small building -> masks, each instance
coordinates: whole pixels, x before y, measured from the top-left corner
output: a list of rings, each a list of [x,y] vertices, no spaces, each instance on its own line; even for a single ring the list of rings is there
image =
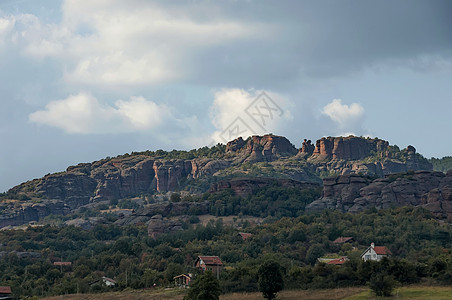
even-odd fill
[[[12,300],[12,291],[10,286],[0,286],[0,300]]]
[[[117,283],[116,281],[110,278],[103,276],[102,279],[103,284],[104,284],[109,287],[114,287]]]
[[[217,276],[218,278],[221,271],[222,266],[223,268],[223,264],[221,260],[218,256],[198,256],[195,262],[195,267],[199,269],[204,272],[207,270],[213,271],[211,272],[218,275]]]
[[[181,287],[186,288],[189,286],[192,279],[192,274],[183,274],[173,277],[175,286],[177,286]]]
[[[384,257],[388,257],[392,254],[390,250],[387,247],[383,246],[377,246],[376,247],[374,243],[371,243],[370,247],[361,255],[362,260],[367,261],[379,261]]]
[[[117,283],[116,281],[110,278],[104,276],[100,279],[98,279],[87,284],[90,286],[103,285],[110,287],[114,287]]]
[[[240,232],[239,231],[238,236],[240,236],[244,241],[251,237],[253,235],[250,233],[246,233]]]
[[[350,243],[354,241],[354,238],[352,237],[339,237],[332,242],[335,244],[339,244]]]

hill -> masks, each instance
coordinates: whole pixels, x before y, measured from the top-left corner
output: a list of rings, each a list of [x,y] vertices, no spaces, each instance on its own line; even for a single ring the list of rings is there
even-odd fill
[[[66,171],[47,175],[42,178],[32,180],[12,188],[0,197],[0,227],[23,224],[33,221],[38,221],[49,215],[66,215],[84,209],[108,205],[137,197],[145,201],[122,206],[131,208],[164,198],[158,196],[170,192],[176,192],[198,195],[208,191],[216,191],[227,188],[231,188],[243,196],[251,191],[277,179],[284,184],[303,186],[321,184],[324,177],[335,175],[357,174],[380,177],[399,172],[423,170],[432,170],[432,164],[410,146],[403,150],[383,140],[351,136],[347,137],[328,137],[317,140],[314,146],[309,140],[304,140],[301,149],[297,149],[284,137],[272,135],[252,136],[247,139],[238,138],[223,145],[219,144],[210,148],[204,147],[196,150],[167,152],[162,150],[132,153],[68,167]],[[248,191],[238,192],[246,186]]]

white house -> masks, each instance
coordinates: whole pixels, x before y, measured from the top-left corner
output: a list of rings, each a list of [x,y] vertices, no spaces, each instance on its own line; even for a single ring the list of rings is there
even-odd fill
[[[117,282],[114,280],[110,278],[103,276],[102,279],[103,283],[107,286],[109,287],[113,287],[115,286]]]
[[[361,256],[361,258],[365,261],[370,261],[368,260],[375,261],[379,261],[384,257],[388,257],[392,254],[390,250],[384,246],[375,246],[372,242],[370,246]]]

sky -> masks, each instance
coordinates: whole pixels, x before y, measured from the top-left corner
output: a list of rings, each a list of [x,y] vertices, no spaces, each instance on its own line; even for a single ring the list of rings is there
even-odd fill
[[[164,149],[188,150],[227,142],[237,137],[269,133],[286,136],[298,149],[305,138],[315,141],[324,136],[356,135],[382,138],[402,148],[412,145],[427,158],[452,155],[451,123],[452,99],[452,1],[385,0],[379,1],[357,0],[328,1],[278,0],[203,0],[150,1],[146,0],[0,0],[0,178],[0,193],[30,179],[65,170],[68,166],[137,151]]]

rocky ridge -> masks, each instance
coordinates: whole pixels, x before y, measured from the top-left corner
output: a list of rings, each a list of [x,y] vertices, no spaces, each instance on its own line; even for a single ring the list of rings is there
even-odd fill
[[[368,174],[382,177],[386,174],[411,170],[431,170],[432,166],[410,146],[401,151],[384,140],[355,137],[329,137],[320,139],[314,145],[308,140],[304,141],[301,149],[297,149],[285,137],[268,134],[263,136],[254,136],[247,139],[238,138],[226,144],[222,150],[212,155],[200,155],[191,158],[166,156],[164,151],[158,151],[152,154],[138,153],[99,160],[91,163],[84,163],[68,167],[66,171],[49,175],[22,184],[13,188],[1,198],[0,226],[24,223],[37,220],[49,214],[65,214],[82,206],[139,196],[143,194],[162,193],[187,189],[199,186],[194,192],[206,192],[210,187],[214,190],[226,187],[240,190],[242,194],[259,187],[259,182],[241,182],[233,179],[238,177],[259,178],[265,181],[262,177],[286,179],[288,184],[292,181],[313,183],[320,181],[320,177],[332,174]],[[10,205],[7,201],[16,201],[15,205]],[[39,204],[33,207],[30,203]],[[26,204],[26,208],[20,208]]]
[[[338,210],[345,212],[358,212],[373,207],[380,209],[403,206],[421,206],[431,211],[437,218],[452,220],[452,171],[449,171],[445,174],[441,172],[420,171],[387,175],[383,178],[372,178],[368,176],[356,175],[342,175],[335,177],[325,178],[323,181],[323,188],[322,197],[308,205],[306,210],[311,211],[327,209]]]

